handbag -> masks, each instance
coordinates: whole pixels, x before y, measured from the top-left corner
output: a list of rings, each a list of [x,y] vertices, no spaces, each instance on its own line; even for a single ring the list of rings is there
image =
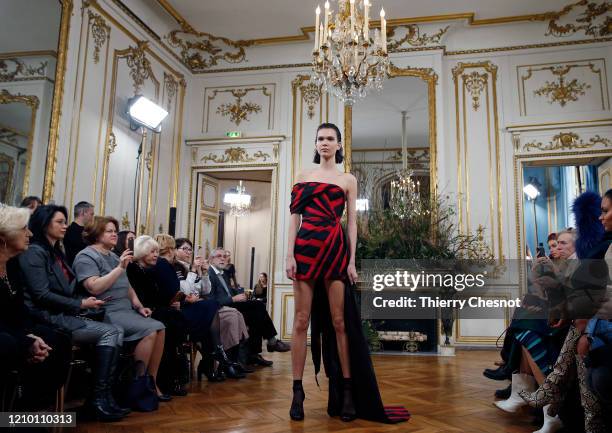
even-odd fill
[[[153,377],[149,374],[142,361],[137,361],[135,367],[135,373],[132,381],[127,390],[127,400],[130,404],[133,410],[144,412],[148,412],[157,410],[159,405],[159,401],[156,390],[155,381]]]

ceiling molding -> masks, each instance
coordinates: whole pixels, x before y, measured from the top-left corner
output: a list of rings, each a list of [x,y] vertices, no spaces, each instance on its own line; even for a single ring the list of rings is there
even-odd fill
[[[522,22],[549,21],[549,26],[561,17],[569,13],[577,4],[571,4],[561,10],[535,14],[531,14],[481,19],[476,19],[476,13],[472,12],[411,17],[391,19],[387,19],[387,29],[412,24],[432,23],[456,21],[467,21],[468,26],[476,26],[495,25]],[[315,32],[315,26],[300,27],[300,34],[284,36],[251,39],[241,41],[250,45],[263,45],[298,42],[302,42],[311,40],[309,34]],[[169,0],[157,0],[158,4],[178,23],[185,32],[197,32],[193,26],[170,4]],[[371,28],[380,27],[380,20],[371,20],[370,23]]]

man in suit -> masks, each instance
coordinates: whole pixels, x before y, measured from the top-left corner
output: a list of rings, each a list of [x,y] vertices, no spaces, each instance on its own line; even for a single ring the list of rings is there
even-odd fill
[[[94,205],[85,201],[81,201],[74,206],[74,215],[75,219],[67,229],[63,240],[67,261],[71,267],[77,254],[87,246],[83,238],[84,227],[93,219],[94,213]]]
[[[262,338],[267,340],[267,352],[285,352],[290,350],[290,346],[276,338],[277,332],[264,304],[254,300],[247,300],[243,290],[233,288],[229,281],[229,277],[225,271],[227,262],[224,249],[216,248],[211,253],[209,259],[210,265],[208,273],[211,285],[211,294],[221,305],[233,307],[242,313],[249,330],[249,363],[265,366],[272,366],[272,361],[266,360],[261,356],[262,348]]]

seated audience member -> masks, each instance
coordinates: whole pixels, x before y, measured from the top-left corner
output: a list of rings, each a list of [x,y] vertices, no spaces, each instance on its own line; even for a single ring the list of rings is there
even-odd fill
[[[40,410],[52,403],[56,391],[65,383],[71,357],[71,345],[69,335],[56,331],[50,327],[35,323],[24,303],[24,285],[23,276],[16,256],[26,250],[32,233],[28,230],[29,211],[21,208],[0,205],[0,388],[4,390],[10,371],[16,371],[20,374],[17,382],[12,385],[21,387],[21,396],[11,410]]]
[[[159,251],[157,243],[149,236],[140,236],[134,242],[134,261],[128,264],[127,275],[130,283],[136,292],[143,305],[151,309],[153,318],[163,323],[166,327],[164,351],[158,376],[158,384],[161,390],[170,394],[182,396],[187,394],[183,387],[183,374],[181,361],[182,345],[187,339],[187,325],[184,317],[180,310],[180,303],[176,301],[171,303],[172,299],[165,295],[150,274],[144,270],[154,267],[157,262]]]
[[[20,205],[20,207],[28,208],[30,211],[30,213],[33,213],[37,207],[43,204],[41,199],[39,197],[35,196],[26,196],[22,201]]]
[[[272,361],[265,360],[261,355],[262,347],[262,338],[267,339],[267,348],[269,352],[275,351],[284,352],[290,350],[290,346],[276,338],[277,332],[264,304],[258,301],[247,300],[245,294],[231,287],[228,276],[224,272],[226,264],[225,251],[217,247],[211,252],[209,277],[211,284],[211,294],[221,305],[233,307],[242,313],[249,330],[249,363],[266,366],[272,365]]]
[[[160,322],[151,318],[151,310],[143,306],[128,280],[126,273],[127,266],[132,260],[132,250],[127,250],[119,257],[112,252],[117,240],[118,222],[112,217],[96,216],[84,231],[84,238],[90,245],[77,255],[74,262],[74,269],[77,281],[92,295],[98,300],[104,301],[105,316],[103,320],[123,330],[123,340],[127,342],[135,342],[134,357],[137,361],[142,361],[151,375],[156,378],[163,351],[165,334],[164,325]],[[163,393],[158,388],[156,389],[160,402],[169,401],[171,397]]]
[[[110,324],[85,319],[78,316],[88,310],[96,310],[106,303],[93,297],[81,299],[76,296],[76,280],[72,268],[67,264],[60,245],[66,230],[67,212],[64,207],[53,205],[44,205],[38,207],[30,218],[29,227],[33,234],[32,243],[27,251],[19,255],[19,262],[23,272],[26,286],[25,299],[27,305],[36,318],[71,334],[73,344],[95,344],[95,354],[93,396],[86,406],[97,419],[104,421],[114,421],[122,418],[130,412],[118,406],[112,397],[111,388],[123,337],[122,330]]]
[[[557,238],[557,233],[553,233],[555,232],[549,234],[547,240],[547,244],[549,248],[549,253],[548,257],[552,260],[554,261],[557,257],[556,258]]]
[[[257,282],[253,289],[253,295],[254,299],[259,300],[265,303],[267,302],[268,281],[268,277],[266,273],[263,272],[259,274]]]
[[[571,275],[562,285],[565,296],[565,306],[562,312],[560,322],[572,322],[560,353],[551,371],[536,391],[523,390],[518,393],[532,407],[544,407],[544,431],[555,431],[562,426],[556,415],[569,392],[573,379],[577,379],[584,416],[584,430],[588,433],[608,431],[605,426],[604,411],[596,393],[588,385],[588,375],[587,366],[583,357],[588,351],[588,339],[584,335],[589,319],[601,310],[607,286],[610,280],[610,269],[604,259],[612,256],[612,190],[608,190],[602,201],[596,193],[586,192],[577,198],[573,207],[580,235],[577,243],[578,261],[576,266],[570,267]],[[593,202],[601,203],[601,211],[594,210]],[[598,215],[602,225],[596,226]],[[569,421],[566,416],[563,421]]]
[[[124,251],[128,249],[128,245],[130,241],[134,241],[136,238],[136,233],[130,230],[123,230],[118,233],[117,239],[117,243],[113,251],[117,256],[121,256]]]
[[[81,201],[74,206],[74,215],[75,219],[69,226],[66,231],[63,242],[66,254],[67,262],[71,266],[77,253],[87,247],[87,245],[83,238],[83,232],[84,228],[92,219],[94,215],[94,207],[92,204],[85,201]]]
[[[218,313],[220,306],[216,300],[212,299],[203,300],[198,294],[192,293],[185,296],[181,306],[181,310],[185,317],[188,325],[188,330],[191,340],[202,344],[202,361],[198,367],[198,380],[202,373],[206,374],[208,379],[212,381],[223,379],[224,375],[231,378],[241,378],[245,377],[244,373],[236,371],[239,367],[228,358],[221,343],[220,317]],[[176,243],[172,236],[165,234],[157,234],[155,239],[159,245],[160,256],[155,266],[149,271],[159,287],[171,298],[179,293],[181,285],[174,266],[176,259]],[[218,361],[223,374],[214,373],[214,361]]]
[[[207,299],[211,292],[210,281],[208,277],[209,264],[205,258],[198,256],[192,261],[193,253],[193,245],[187,238],[177,238],[176,259],[173,264],[181,286],[181,291],[187,295],[196,295],[202,299]],[[248,331],[242,314],[234,308],[223,306],[218,311],[220,319],[221,342],[230,359],[236,363],[238,372],[249,373],[254,371],[242,363],[240,358],[246,358],[247,353]],[[240,357],[241,353],[245,356]]]

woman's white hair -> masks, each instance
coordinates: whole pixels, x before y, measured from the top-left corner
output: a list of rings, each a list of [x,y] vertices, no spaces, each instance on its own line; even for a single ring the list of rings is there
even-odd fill
[[[133,257],[137,260],[142,258],[149,254],[153,249],[159,249],[159,245],[151,236],[145,235],[141,235],[134,240],[134,246]]]
[[[30,211],[26,208],[19,208],[2,204],[0,202],[0,237],[9,238],[13,236],[27,225],[30,217]]]

